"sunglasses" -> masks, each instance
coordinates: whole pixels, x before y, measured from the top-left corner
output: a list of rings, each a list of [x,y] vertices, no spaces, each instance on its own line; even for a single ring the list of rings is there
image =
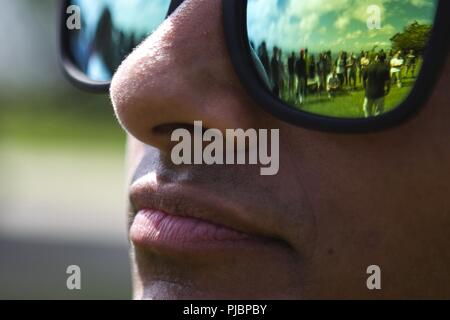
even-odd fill
[[[448,54],[449,41],[450,1],[439,0],[223,0],[223,15],[225,35],[231,61],[243,85],[254,100],[270,114],[288,123],[310,129],[335,132],[352,133],[375,131],[397,125],[417,113],[426,102],[441,71]],[[61,59],[66,75],[77,86],[93,92],[108,92],[111,78],[120,64],[132,50],[157,29],[184,0],[63,0],[60,28]]]

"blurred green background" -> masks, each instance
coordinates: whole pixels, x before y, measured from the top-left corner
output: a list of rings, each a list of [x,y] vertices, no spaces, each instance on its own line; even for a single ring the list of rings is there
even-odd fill
[[[59,0],[0,0],[0,230],[0,299],[28,298],[89,299],[127,299],[131,297],[131,291],[125,218],[124,134],[116,123],[108,96],[84,93],[72,87],[63,76],[58,63],[57,20]],[[80,266],[82,289],[78,291],[71,291],[66,288],[66,267],[74,264]]]

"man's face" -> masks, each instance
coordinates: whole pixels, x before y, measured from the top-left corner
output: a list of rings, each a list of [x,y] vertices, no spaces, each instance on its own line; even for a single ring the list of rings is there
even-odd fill
[[[292,298],[450,297],[450,253],[448,249],[450,224],[450,110],[449,105],[450,59],[446,64],[440,79],[423,111],[411,121],[396,128],[378,133],[359,135],[333,134],[307,130],[289,125],[267,114],[250,99],[234,72],[225,43],[220,0],[187,0],[139,47],[123,63],[113,78],[111,96],[118,119],[128,133],[128,162],[130,201],[129,219],[131,230],[135,297],[163,299],[196,298]],[[280,129],[280,169],[276,176],[261,176],[258,165],[174,165],[171,160],[171,132],[178,127],[191,128],[195,120],[202,120],[204,128],[231,129]],[[382,273],[382,290],[374,292],[366,289],[367,269],[371,264],[380,266]],[[149,230],[133,226],[138,210],[156,212],[157,220],[145,220]],[[156,232],[164,221],[179,237],[167,237]],[[182,234],[194,229],[196,236]]]

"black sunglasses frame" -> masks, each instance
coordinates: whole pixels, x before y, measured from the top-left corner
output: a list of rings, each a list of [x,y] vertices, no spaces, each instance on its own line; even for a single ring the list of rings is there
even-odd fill
[[[412,118],[428,100],[448,55],[450,23],[450,1],[446,0],[439,1],[433,27],[424,56],[424,61],[415,83],[408,97],[393,110],[376,117],[352,119],[321,116],[295,109],[283,102],[269,91],[259,76],[252,60],[250,44],[247,33],[247,0],[223,0],[223,13],[225,36],[231,60],[235,70],[243,85],[254,100],[266,111],[279,119],[291,124],[305,128],[327,132],[344,133],[368,133],[390,128]],[[64,72],[70,81],[80,89],[96,93],[108,93],[110,82],[95,82],[86,77],[73,63],[74,59],[71,55],[69,39],[65,23],[66,9],[71,1],[65,0],[62,3],[59,40],[60,44],[60,56]],[[171,5],[169,14],[184,1],[176,0]]]
[[[70,41],[69,32],[66,25],[67,14],[66,10],[71,4],[71,0],[61,0],[61,3],[59,19],[59,33],[58,35],[60,54],[59,53],[60,63],[63,67],[62,70],[67,79],[76,87],[84,91],[95,93],[106,93],[109,91],[110,81],[94,81],[88,78],[74,63],[75,60],[70,49]]]

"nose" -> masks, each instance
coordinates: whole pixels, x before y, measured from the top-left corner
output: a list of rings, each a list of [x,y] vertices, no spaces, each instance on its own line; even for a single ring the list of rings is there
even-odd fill
[[[204,128],[216,128],[224,132],[227,129],[256,127],[257,118],[259,113],[247,95],[235,73],[231,64],[225,41],[222,19],[222,0],[186,0],[167,18],[163,24],[125,59],[112,79],[110,95],[117,118],[127,132],[142,142],[167,152],[171,145],[170,140],[171,130],[180,127],[193,126],[194,121],[201,120]]]

